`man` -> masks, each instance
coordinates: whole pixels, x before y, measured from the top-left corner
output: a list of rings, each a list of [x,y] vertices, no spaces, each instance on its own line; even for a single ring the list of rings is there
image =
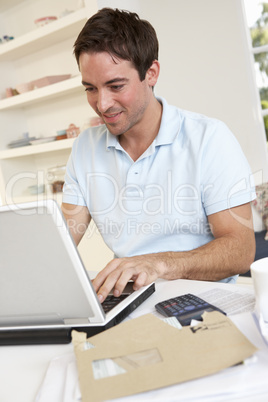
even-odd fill
[[[222,122],[170,106],[163,98],[156,98],[153,90],[159,77],[158,42],[153,27],[133,13],[105,8],[89,19],[75,42],[74,51],[82,77],[89,104],[103,120],[104,124],[81,133],[75,143],[68,164],[64,189],[62,209],[76,244],[80,241],[91,219],[94,220],[106,243],[115,252],[115,258],[99,273],[93,282],[101,303],[113,287],[114,295],[119,296],[129,280],[134,280],[134,290],[161,278],[170,279],[185,279],[233,282],[236,275],[247,271],[256,254],[250,202],[255,197],[249,183],[250,170],[240,147],[232,134]]]

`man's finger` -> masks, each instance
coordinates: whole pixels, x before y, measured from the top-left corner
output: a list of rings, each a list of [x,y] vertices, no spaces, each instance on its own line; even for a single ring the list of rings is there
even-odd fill
[[[147,272],[144,271],[139,274],[134,282],[133,288],[135,289],[133,290],[139,290],[139,289],[147,284],[148,275]]]
[[[111,261],[97,274],[97,275],[92,282],[96,292],[97,292],[104,283],[109,274],[115,270],[120,263],[120,261],[119,259],[115,259]]]

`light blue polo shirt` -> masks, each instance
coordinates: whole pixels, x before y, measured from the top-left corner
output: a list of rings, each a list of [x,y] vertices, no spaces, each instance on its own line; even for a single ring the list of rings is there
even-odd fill
[[[117,137],[109,133],[105,125],[90,128],[79,135],[74,144],[67,166],[63,198],[63,202],[87,207],[105,242],[117,257],[131,256],[150,253],[170,251],[185,251],[194,249],[207,243],[214,238],[208,224],[207,215],[252,201],[255,197],[255,191],[250,185],[250,168],[237,140],[224,123],[218,120],[170,106],[163,98],[157,98],[163,104],[163,113],[159,133],[153,142],[140,158],[135,163],[121,146]]]

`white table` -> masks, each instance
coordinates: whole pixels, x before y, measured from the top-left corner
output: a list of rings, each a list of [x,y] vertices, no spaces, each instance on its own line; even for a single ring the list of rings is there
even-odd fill
[[[0,402],[34,402],[35,398],[44,378],[48,366],[52,358],[72,352],[73,348],[71,344],[66,345],[52,345],[30,346],[0,346]],[[154,305],[158,302],[166,298],[190,292],[198,294],[207,289],[215,287],[215,283],[196,281],[188,281],[184,280],[168,281],[159,280],[156,284],[156,292],[137,309],[131,316],[131,318],[150,312],[154,311]],[[252,286],[216,284],[217,287],[222,286],[226,289],[248,289],[252,290]],[[253,397],[243,397],[243,401],[267,401],[267,394]],[[255,336],[249,327],[248,329],[249,340]],[[268,348],[267,350],[267,374],[268,372]],[[244,327],[248,324],[243,323]],[[213,382],[216,377],[214,376]]]

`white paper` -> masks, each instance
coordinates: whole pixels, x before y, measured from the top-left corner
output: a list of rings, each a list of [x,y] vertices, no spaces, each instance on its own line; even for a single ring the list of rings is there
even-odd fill
[[[76,402],[81,401],[81,394],[79,384],[78,370],[77,368],[76,359],[75,361],[69,362],[66,369],[66,374],[65,385],[64,389],[63,402]]]
[[[46,375],[41,387],[35,400],[35,402],[57,402],[62,401],[63,396],[65,392],[66,378],[68,364],[72,362],[76,362],[74,353],[71,353],[52,359],[47,370]],[[69,398],[68,402],[77,402],[74,400]]]
[[[245,290],[234,288],[234,290],[230,290],[222,288],[216,287],[215,288],[202,292],[198,294],[199,297],[205,300],[209,303],[214,305],[224,311],[228,316],[245,312],[253,312],[255,307],[255,298],[254,293]]]

